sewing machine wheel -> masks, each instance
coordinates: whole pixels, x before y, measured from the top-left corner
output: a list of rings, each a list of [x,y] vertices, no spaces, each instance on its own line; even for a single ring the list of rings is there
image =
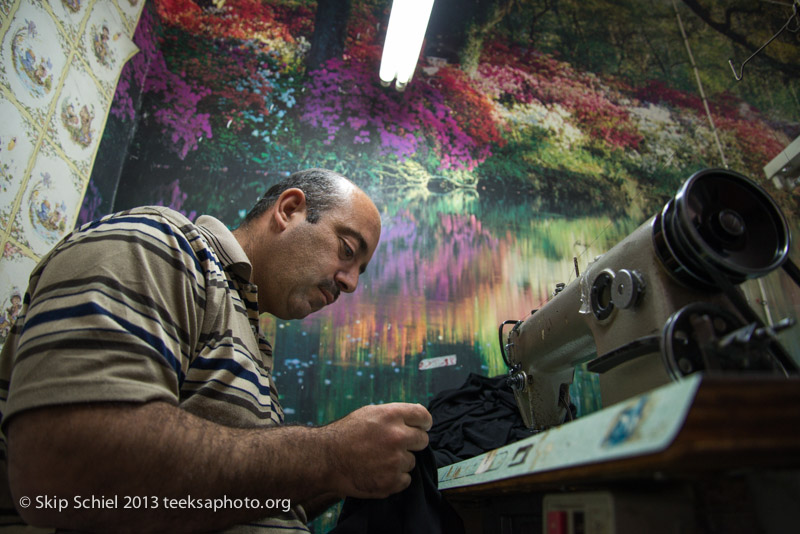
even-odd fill
[[[667,321],[662,331],[661,352],[665,367],[672,379],[676,380],[698,371],[728,369],[736,366],[735,358],[728,359],[721,355],[717,349],[716,341],[727,334],[743,326],[743,322],[729,311],[708,303],[699,302],[686,306],[673,314]]]
[[[655,218],[653,225],[653,237],[656,252],[661,262],[677,280],[687,286],[710,290],[720,290],[715,280],[714,271],[736,284],[764,275],[779,267],[787,257],[790,237],[788,226],[782,213],[770,196],[758,185],[738,173],[721,169],[709,169],[694,174],[687,180],[675,196]]]

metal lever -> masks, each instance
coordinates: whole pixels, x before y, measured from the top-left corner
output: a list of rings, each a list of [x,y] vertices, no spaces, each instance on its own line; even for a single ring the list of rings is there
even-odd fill
[[[737,329],[729,333],[718,341],[718,349],[724,349],[734,344],[745,345],[753,344],[760,345],[767,345],[776,339],[776,333],[796,325],[795,319],[788,317],[771,326],[758,327],[755,323],[751,323],[743,327]]]

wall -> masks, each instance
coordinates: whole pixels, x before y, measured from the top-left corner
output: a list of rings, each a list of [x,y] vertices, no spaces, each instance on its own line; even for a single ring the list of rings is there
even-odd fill
[[[2,82],[3,130],[3,308],[10,319],[25,276],[39,256],[74,224],[139,204],[167,204],[191,217],[208,212],[234,227],[269,184],[297,169],[320,165],[345,173],[370,193],[381,208],[384,228],[381,243],[356,295],[301,322],[262,318],[279,358],[276,373],[290,420],[319,425],[366,403],[399,400],[425,402],[439,390],[459,386],[470,372],[494,376],[505,372],[497,341],[497,326],[505,319],[520,319],[546,301],[556,283],[574,279],[573,257],[582,268],[659,210],[685,179],[701,168],[726,165],[763,183],[761,168],[798,134],[798,78],[764,62],[753,61],[743,82],[733,81],[726,60],[742,52],[679,3],[603,3],[561,2],[557,11],[543,1],[521,4],[482,34],[476,71],[468,74],[457,64],[462,37],[428,35],[428,49],[444,57],[426,57],[405,93],[379,86],[376,76],[388,1],[354,0],[344,57],[331,59],[322,69],[307,73],[303,60],[313,34],[313,2],[289,2],[156,0],[140,13],[141,2],[82,2],[73,16],[59,2],[4,5]],[[51,94],[39,95],[14,68],[12,44],[36,37],[52,72]],[[793,285],[777,274],[746,290],[757,307],[768,301],[775,318],[798,313]],[[94,105],[91,142],[82,147],[60,121],[62,107],[74,101]],[[113,72],[105,72],[90,42],[100,18],[114,17]],[[579,370],[572,391],[581,413],[597,410],[596,378]],[[766,184],[794,221],[796,194]],[[689,41],[708,100],[706,109],[685,49]],[[142,51],[126,64],[110,101],[119,69],[133,50],[126,38],[136,26],[133,42]],[[780,39],[775,42],[790,65],[799,53]],[[440,18],[456,4],[439,1]],[[94,169],[100,129],[110,108]],[[80,214],[76,209],[93,169]],[[681,36],[676,10],[685,26],[687,42]]]
[[[134,137],[124,163],[114,209],[149,203],[169,205],[192,217],[210,212],[234,228],[268,185],[293,170],[319,165],[341,171],[366,189],[381,207],[384,227],[381,243],[356,295],[303,321],[284,322],[265,316],[262,323],[275,343],[278,382],[290,420],[319,425],[366,403],[399,400],[426,402],[435,392],[462,384],[469,371],[492,376],[504,373],[496,332],[501,320],[522,318],[546,301],[556,283],[574,279],[573,257],[582,268],[661,208],[684,180],[702,168],[726,165],[763,182],[762,167],[799,133],[796,77],[781,88],[763,81],[770,68],[753,66],[742,85],[733,80],[726,60],[735,50],[723,37],[715,36],[687,9],[667,3],[647,7],[650,24],[642,28],[638,3],[615,5],[613,18],[590,13],[582,3],[567,2],[533,21],[533,7],[512,14],[485,35],[477,71],[469,76],[450,60],[426,58],[405,93],[379,87],[376,74],[388,2],[354,1],[345,55],[307,73],[302,60],[312,35],[313,3],[228,1],[219,7],[176,1],[156,1],[142,19],[136,39],[143,52],[137,60],[148,63]],[[777,317],[797,312],[790,283],[777,273],[758,287],[747,288],[755,306],[767,300]],[[581,413],[597,409],[596,377],[579,371],[572,391]],[[679,8],[709,98],[706,112],[676,19]],[[797,206],[793,192],[771,189],[792,217]],[[614,40],[628,29],[648,50]],[[135,101],[122,89],[114,101]],[[580,25],[563,24],[575,15]],[[602,2],[591,7],[607,13]]]
[[[388,5],[385,0],[354,0],[344,55],[309,73],[302,62],[313,33],[314,2],[154,0],[140,14],[141,2],[2,2],[3,66],[0,75],[0,146],[3,168],[0,214],[3,252],[0,287],[5,322],[13,318],[16,300],[36,259],[77,221],[86,222],[111,211],[143,204],[166,204],[188,215],[212,214],[233,228],[270,184],[294,170],[320,165],[343,172],[369,192],[381,209],[384,235],[357,293],[303,321],[279,321],[265,315],[261,324],[275,344],[277,381],[289,421],[321,425],[363,404],[402,400],[426,403],[436,392],[462,384],[469,372],[492,376],[506,373],[496,338],[500,321],[522,318],[546,301],[556,283],[574,280],[573,257],[582,268],[656,212],[695,170],[726,165],[762,183],[780,202],[796,230],[797,194],[765,182],[761,168],[800,133],[797,75],[775,65],[800,63],[797,44],[784,36],[770,45],[774,58],[751,62],[741,83],[733,80],[726,60],[749,53],[716,32],[680,2],[523,2],[481,35],[477,68],[467,75],[457,63],[465,35],[429,36],[429,52],[405,93],[379,86],[376,75]],[[768,305],[774,317],[798,316],[799,293],[779,272],[746,289],[754,306]],[[130,34],[141,52],[125,65],[114,94],[116,74],[104,71],[90,43],[99,18],[113,17],[113,64],[118,70],[132,51],[125,36]],[[31,86],[13,61],[17,40],[49,62],[50,92]],[[92,137],[87,147],[77,143],[61,120],[63,105],[93,105]],[[595,376],[579,371],[571,391],[582,414],[599,408]],[[752,41],[765,42],[773,19],[789,16],[784,8],[745,31]],[[686,50],[688,41],[708,100],[704,103]],[[798,333],[783,338],[797,354]],[[110,109],[98,154],[99,132]],[[685,26],[686,42],[681,35],[676,11]],[[79,6],[74,16],[63,5]]]
[[[137,50],[129,38],[135,30],[143,2],[138,0],[102,1],[54,1],[2,2],[0,12],[2,51],[0,67],[0,243],[0,344],[4,341],[19,309],[29,273],[39,258],[74,226],[91,171],[121,68]]]

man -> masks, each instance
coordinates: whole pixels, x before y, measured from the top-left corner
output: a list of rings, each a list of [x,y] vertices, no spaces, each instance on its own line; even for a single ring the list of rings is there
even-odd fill
[[[116,214],[87,225],[64,239],[33,271],[23,310],[0,357],[0,401],[7,446],[10,495],[0,506],[15,506],[26,523],[84,531],[180,532],[218,530],[271,532],[304,531],[308,516],[344,497],[384,497],[408,487],[414,463],[413,453],[426,447],[431,415],[420,405],[399,403],[364,407],[324,427],[282,426],[283,416],[271,376],[272,350],[257,329],[259,313],[268,312],[282,319],[300,319],[356,289],[358,279],[373,255],[380,236],[380,213],[362,190],[332,171],[314,169],[297,173],[270,189],[233,233],[213,217],[200,217],[195,224],[167,208],[142,208]],[[273,505],[291,501],[291,509]]]

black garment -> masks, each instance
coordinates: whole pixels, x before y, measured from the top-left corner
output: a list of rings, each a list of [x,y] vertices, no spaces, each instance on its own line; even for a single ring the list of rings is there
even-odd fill
[[[532,435],[531,431],[524,425],[511,389],[506,382],[506,376],[490,378],[471,373],[464,384],[459,388],[442,391],[430,401],[428,408],[433,418],[433,427],[429,432],[430,446],[434,451],[438,468],[464,460]]]
[[[489,378],[471,373],[462,387],[441,392],[428,405],[433,418],[433,427],[429,432],[430,446],[417,454],[410,487],[385,499],[370,500],[346,498],[336,526],[329,534],[464,534],[463,523],[453,508],[443,498],[438,490],[437,468],[470,458],[531,435],[522,421],[513,394],[504,377]]]
[[[411,485],[403,491],[384,499],[366,499],[346,498],[335,528],[328,534],[464,534],[464,528],[460,517],[438,491],[438,478],[434,457],[430,447],[415,453],[416,465],[411,473],[412,479]]]

